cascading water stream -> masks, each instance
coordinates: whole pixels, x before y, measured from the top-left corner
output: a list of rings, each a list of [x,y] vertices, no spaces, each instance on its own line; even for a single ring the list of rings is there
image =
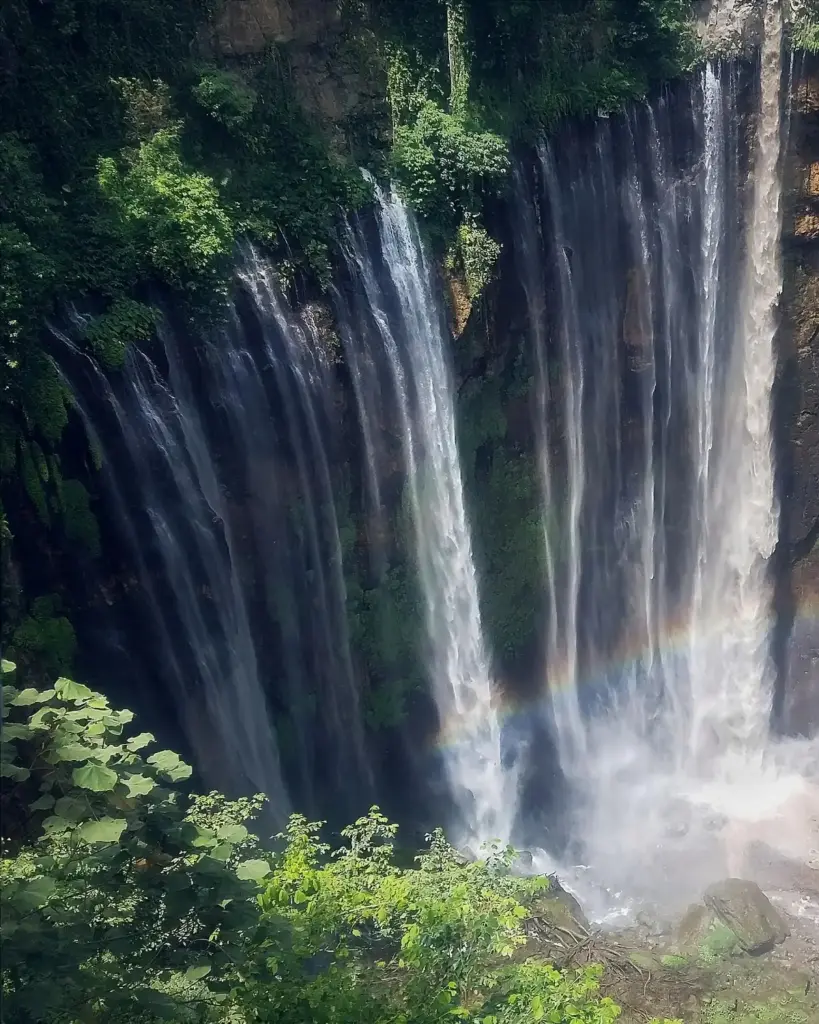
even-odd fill
[[[276,737],[270,724],[244,597],[224,528],[225,510],[211,455],[197,412],[186,404],[190,395],[169,330],[160,331],[178,391],[174,396],[148,356],[135,347],[129,351],[123,371],[123,388],[117,394],[96,363],[55,327],[53,333],[73,357],[71,368],[62,368],[88,428],[100,450],[114,505],[135,558],[139,579],[154,617],[153,634],[161,643],[161,664],[173,687],[183,730],[206,780],[234,792],[261,791],[269,796],[274,816],[280,820],[288,808],[280,770]],[[92,410],[99,397],[112,421],[101,423]],[[89,399],[82,377],[89,379],[94,398]]]
[[[775,308],[780,288],[782,14],[778,0],[768,0],[759,69],[759,104],[753,153],[745,153],[735,70],[710,64],[687,95],[665,95],[654,103],[586,128],[567,128],[562,138],[541,148],[536,180],[518,184],[518,221],[541,215],[540,243],[530,223],[518,241],[536,359],[540,363],[541,455],[547,523],[558,522],[561,535],[552,569],[546,662],[558,752],[574,795],[573,828],[580,855],[610,893],[681,903],[740,862],[749,841],[772,819],[781,821],[782,849],[806,851],[809,792],[795,745],[772,743],[769,733],[772,687],[768,566],[777,538],[771,431],[771,394],[775,369]],[[743,169],[752,173],[752,200],[743,208]],[[649,869],[652,848],[660,852],[657,871]]]
[[[169,690],[196,765],[210,784],[230,792],[264,791],[270,798],[273,821],[280,824],[290,808],[288,793],[310,814],[332,805],[346,817],[361,809],[371,793],[372,778],[363,736],[363,716],[350,652],[345,589],[330,453],[337,443],[331,366],[314,322],[289,311],[267,264],[248,246],[239,264],[240,287],[223,331],[193,347],[165,317],[160,320],[156,349],[131,348],[122,374],[109,378],[62,333],[57,357],[90,432],[99,439],[111,501],[137,574],[152,632],[161,642],[154,670]],[[274,715],[283,718],[289,765],[287,780],[282,777]]]
[[[374,380],[374,366],[386,365],[397,406],[413,521],[417,562],[425,606],[430,676],[439,713],[447,775],[461,818],[462,841],[476,847],[489,839],[509,840],[515,809],[515,773],[503,763],[500,720],[496,709],[489,655],[483,638],[477,584],[457,446],[452,374],[446,354],[447,340],[444,319],[424,249],[409,211],[395,195],[376,190],[377,228],[383,267],[377,268],[359,226],[349,227],[347,245],[351,273],[363,290],[375,329],[368,360],[349,358],[354,373]],[[367,422],[372,412],[368,403],[359,408],[360,419]],[[360,379],[355,392],[360,395],[370,390]]]

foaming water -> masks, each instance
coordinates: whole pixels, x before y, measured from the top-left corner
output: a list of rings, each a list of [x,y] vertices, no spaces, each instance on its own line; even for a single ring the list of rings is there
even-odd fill
[[[552,557],[546,659],[553,722],[563,770],[572,791],[572,847],[560,859],[583,862],[583,869],[564,868],[568,880],[602,919],[642,904],[683,905],[717,877],[751,871],[747,852],[759,842],[805,864],[817,842],[816,746],[807,740],[773,741],[769,728],[773,683],[768,562],[778,539],[770,419],[774,370],[775,308],[780,289],[782,16],[778,0],[769,0],[760,57],[755,142],[746,153],[736,68],[710,64],[688,94],[668,95],[625,116],[572,131],[541,149],[537,176],[518,180],[519,219],[526,223],[539,210],[543,233],[529,226],[518,241],[538,363],[552,368],[540,374],[540,444],[547,518],[560,522],[560,557]],[[639,658],[615,669],[618,648],[640,649]],[[558,309],[550,316],[546,296],[551,285]],[[668,641],[672,627],[685,640],[672,646]]]
[[[351,273],[363,291],[373,327],[367,360],[358,352],[350,360],[368,454],[372,465],[376,425],[372,420],[377,367],[385,367],[397,410],[407,477],[417,562],[426,615],[429,673],[443,731],[456,722],[457,740],[445,746],[445,768],[461,821],[453,830],[462,843],[476,847],[490,839],[508,841],[515,812],[515,771],[502,763],[500,719],[496,709],[490,659],[483,636],[470,530],[465,505],[455,426],[452,372],[446,355],[448,339],[443,312],[427,258],[410,212],[396,195],[376,189],[376,222],[382,266],[377,266],[359,225],[348,226],[347,249]],[[376,466],[369,472],[373,497],[380,493]],[[362,343],[347,335],[348,348]]]

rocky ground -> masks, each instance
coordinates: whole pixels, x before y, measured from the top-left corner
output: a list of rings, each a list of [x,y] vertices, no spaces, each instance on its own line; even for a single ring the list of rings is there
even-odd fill
[[[598,962],[605,966],[604,990],[623,1007],[623,1024],[644,1024],[656,1017],[682,1020],[684,1024],[819,1024],[819,869],[786,860],[761,844],[753,850],[749,867],[760,883],[730,878],[709,888],[673,927],[657,924],[648,913],[639,916],[637,925],[616,931],[598,929],[589,923],[577,901],[556,883],[534,909],[526,955],[543,956],[563,967]]]

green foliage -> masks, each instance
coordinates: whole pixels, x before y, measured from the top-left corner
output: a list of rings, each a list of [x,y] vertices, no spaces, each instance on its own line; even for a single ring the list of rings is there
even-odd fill
[[[726,958],[737,952],[741,951],[735,933],[725,925],[720,922],[714,922],[705,939],[697,951],[697,958],[701,964],[710,964]]]
[[[791,44],[794,49],[801,50],[811,53],[819,53],[819,3],[815,0],[796,0],[791,5],[792,18],[791,39]]]
[[[37,670],[51,677],[70,670],[76,651],[76,637],[70,622],[62,613],[61,601],[56,595],[40,596],[32,602],[28,613],[12,634],[9,652],[26,666],[36,666]]]
[[[424,216],[431,219],[443,218],[444,223],[454,223],[460,210],[474,209],[485,192],[497,188],[507,173],[509,166],[506,141],[494,133],[473,130],[461,117],[444,112],[432,101],[426,101],[412,124],[396,126],[392,159],[395,177],[408,201]]]
[[[475,101],[489,124],[501,124],[512,137],[526,137],[553,128],[560,117],[612,111],[628,101],[643,96],[652,84],[687,71],[700,56],[693,29],[691,0],[555,0],[548,4],[491,0],[472,0],[468,22],[477,86]]]
[[[301,261],[326,282],[329,269],[327,244],[334,235],[338,210],[358,207],[370,197],[370,191],[357,169],[331,152],[296,100],[287,77],[285,57],[273,47],[255,67],[244,68],[242,74],[204,67],[190,92],[195,103],[187,126],[192,149],[217,182],[234,219],[234,230],[275,245],[287,243],[287,255],[300,254]]]
[[[689,69],[699,57],[688,0],[550,0],[549,4],[502,0],[425,0],[411,5],[394,0],[375,0],[373,8],[387,58],[389,96],[393,117],[392,172],[407,199],[426,219],[433,238],[465,272],[470,299],[474,300],[486,284],[500,249],[480,223],[486,198],[501,191],[509,166],[508,153],[510,141],[530,140],[554,128],[560,117],[612,111],[645,94],[653,84]]]
[[[112,157],[103,157],[99,162],[98,181],[102,194],[111,204],[117,219],[116,230],[130,249],[148,261],[150,272],[180,289],[214,290],[224,284],[226,267],[233,245],[232,225],[213,180],[189,167],[181,157],[179,129],[167,128],[157,132],[147,141],[141,143],[136,154],[121,165]]]
[[[410,1020],[419,1024],[456,1018],[487,1021],[570,1020],[587,1024],[610,1024],[620,1013],[611,1001],[597,998],[597,970],[561,973],[546,964],[513,962],[513,954],[524,943],[521,925],[528,913],[524,906],[546,883],[545,879],[519,879],[508,873],[514,851],[490,851],[488,859],[465,866],[438,831],[433,834],[415,869],[401,869],[393,862],[394,827],[375,809],[342,832],[347,845],[331,853],[319,840],[319,826],[295,815],[281,840],[286,844],[261,898],[262,911],[271,918],[283,917],[291,927],[292,947],[276,963],[280,983],[273,992],[250,990],[242,994],[251,1007],[267,1006],[260,1020],[333,1022]]]
[[[448,255],[447,264],[449,269],[461,269],[465,277],[469,298],[473,301],[478,298],[491,279],[492,273],[501,251],[501,247],[473,217],[459,224],[455,242]]]
[[[150,307],[129,298],[117,298],[105,312],[91,320],[84,328],[84,335],[92,349],[104,366],[111,368],[121,368],[128,345],[132,342],[147,341],[150,337],[156,325],[156,312]]]
[[[168,750],[146,757],[140,752],[155,741],[149,734],[125,739],[132,712],[111,710],[104,697],[63,677],[48,691],[4,686],[3,759],[4,800],[13,798],[15,789],[30,796],[29,839],[6,847],[2,864],[2,964],[4,1019],[14,1024],[30,1021],[128,1021],[166,1018],[202,1020],[209,1006],[217,1013],[226,998],[224,978],[234,975],[236,952],[257,923],[254,881],[244,881],[240,869],[256,846],[242,822],[260,809],[259,799],[230,804],[219,796],[184,798],[172,785],[190,775],[190,769]]]
[[[489,847],[486,859],[465,865],[437,830],[412,870],[396,866],[392,853],[397,829],[375,808],[342,832],[343,846],[333,851],[319,839],[319,825],[293,815],[275,853],[263,851],[245,824],[261,810],[261,797],[229,802],[219,794],[188,796],[176,788],[191,772],[170,750],[143,755],[155,740],[149,733],[130,735],[133,713],[113,710],[102,696],[64,677],[49,689],[19,688],[12,663],[3,661],[3,691],[2,768],[4,809],[28,807],[24,820],[3,816],[6,839],[0,864],[3,1018],[8,1024],[178,1021],[301,1024],[434,1024],[460,1019],[501,1024],[547,1021],[557,1024],[612,1024],[620,1009],[598,995],[599,969],[559,972],[548,964],[520,958],[527,907],[548,882],[543,878],[516,878],[510,871],[516,852]]]
[[[61,493],[61,507],[65,536],[70,545],[77,545],[93,557],[98,557],[100,553],[100,536],[97,521],[90,508],[90,497],[85,487],[80,481],[69,479],[62,482]]]
[[[248,122],[257,100],[257,93],[247,85],[239,75],[222,69],[213,68],[205,71],[192,91],[195,100],[210,116],[230,130],[241,130]]]

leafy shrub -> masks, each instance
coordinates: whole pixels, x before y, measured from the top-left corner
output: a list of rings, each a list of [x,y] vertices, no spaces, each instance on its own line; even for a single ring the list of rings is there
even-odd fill
[[[38,671],[52,677],[62,672],[70,670],[76,651],[76,636],[69,620],[62,613],[61,602],[57,596],[40,596],[32,602],[30,612],[12,633],[10,652],[27,665],[36,665]]]
[[[254,922],[255,862],[245,855],[256,847],[241,821],[259,811],[259,800],[227,804],[221,797],[184,799],[174,788],[192,772],[172,751],[142,753],[155,742],[149,733],[122,738],[133,713],[111,709],[104,697],[63,677],[50,689],[3,687],[3,777],[7,800],[21,790],[35,795],[29,807],[31,840],[14,842],[14,856],[6,849],[2,863],[2,964],[4,1019],[13,1024],[29,1021],[129,1021],[184,1016],[185,1008],[217,1007],[226,996],[201,986],[202,979],[232,965],[231,948]]]
[[[435,102],[426,101],[412,124],[397,126],[395,133],[392,159],[395,176],[407,200],[423,215],[429,217],[442,217],[450,223],[460,209],[472,208],[487,190],[497,187],[508,171],[509,161],[505,139],[490,132],[472,130],[463,118],[444,112]]]
[[[192,91],[194,98],[209,115],[231,129],[240,129],[248,121],[256,102],[257,97],[255,91],[248,86],[239,75],[222,69],[213,68],[205,71]]]
[[[320,825],[295,814],[279,838],[279,853],[265,852],[245,824],[261,811],[262,797],[229,802],[221,794],[185,795],[191,769],[168,749],[147,755],[155,737],[132,731],[132,712],[112,710],[103,696],[62,677],[49,690],[3,686],[2,767],[5,844],[0,864],[3,1015],[8,1024],[158,1021],[314,1024],[388,1024],[397,1020],[438,1024],[457,1018],[492,1024],[521,1024],[532,1021],[613,1024],[619,1007],[598,995],[599,969],[559,972],[546,963],[519,959],[528,904],[547,883],[545,878],[517,878],[509,872],[515,851],[490,846],[486,859],[466,865],[437,830],[413,869],[397,867],[392,852],[397,829],[375,808],[342,832],[343,845],[333,851],[320,840]],[[12,680],[15,666],[3,661],[4,682]]]
[[[225,265],[232,251],[233,235],[231,220],[221,202],[218,189],[211,178],[186,166],[181,156],[179,132],[174,128],[160,130],[149,140],[141,144],[134,158],[123,165],[110,157],[102,158],[99,163],[98,182],[103,195],[111,202],[119,217],[121,234],[130,236],[137,251],[145,254],[154,273],[179,289],[208,287],[217,288],[222,285]]]
[[[451,269],[459,267],[464,271],[469,298],[473,301],[478,298],[491,279],[492,273],[501,252],[501,245],[491,237],[483,226],[474,217],[466,220],[459,225],[455,243],[448,255],[448,264]]]
[[[149,340],[156,325],[156,312],[152,308],[132,299],[120,298],[115,300],[104,313],[92,319],[84,329],[85,336],[94,352],[107,368],[118,368],[122,365],[128,344]]]

